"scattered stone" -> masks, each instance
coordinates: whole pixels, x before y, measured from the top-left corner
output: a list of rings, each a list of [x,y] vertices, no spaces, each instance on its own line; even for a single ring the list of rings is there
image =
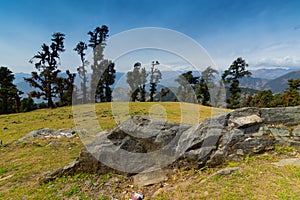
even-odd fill
[[[300,158],[289,158],[287,159],[283,159],[276,163],[272,163],[273,165],[281,167],[281,166],[292,165],[296,166],[300,166]]]
[[[208,193],[210,192],[206,191],[203,193],[204,197],[206,197],[210,194]]]
[[[84,131],[83,131],[76,129],[61,129],[57,130],[46,128],[42,128],[42,129],[31,131],[30,133],[16,141],[16,143],[25,141],[26,140],[32,138],[40,138],[38,139],[47,138],[71,138],[75,136],[77,134],[75,133],[84,134]]]
[[[2,144],[2,140],[0,138],[0,147]]]
[[[207,181],[207,180],[212,178],[216,176],[227,175],[229,175],[236,171],[238,171],[242,169],[239,167],[230,167],[232,168],[228,168],[222,169],[213,174],[200,182],[201,183],[203,183]]]
[[[170,172],[170,170],[160,170],[156,171],[143,173],[138,174],[133,176],[133,182],[135,185],[142,186],[147,186],[160,183],[168,180],[168,176],[167,176]]]
[[[219,175],[229,175],[236,171],[240,170],[242,168],[238,167],[230,167],[232,168],[228,168],[222,169],[218,171],[212,175],[210,176],[213,177]]]

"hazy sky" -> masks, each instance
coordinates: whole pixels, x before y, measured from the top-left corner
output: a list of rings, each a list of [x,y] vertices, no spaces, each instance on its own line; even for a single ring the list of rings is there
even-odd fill
[[[245,58],[251,68],[268,67],[300,67],[300,1],[252,0],[238,0],[234,1],[228,0],[146,0],[96,0],[92,1],[72,0],[53,0],[49,1],[37,0],[0,0],[0,65],[9,67],[14,72],[29,72],[34,70],[34,66],[28,62],[39,49],[42,43],[50,44],[51,33],[58,32],[66,33],[65,46],[66,50],[61,57],[62,69],[70,68],[73,72],[79,64],[79,58],[73,50],[78,41],[88,41],[87,32],[104,24],[109,27],[111,36],[130,29],[145,27],[159,27],[171,29],[187,35],[204,47],[219,68],[227,68],[237,56]]]

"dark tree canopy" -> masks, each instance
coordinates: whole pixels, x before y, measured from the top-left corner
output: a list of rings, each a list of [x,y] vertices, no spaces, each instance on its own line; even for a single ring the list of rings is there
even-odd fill
[[[147,81],[147,74],[145,68],[140,65],[142,64],[138,62],[134,64],[134,66],[133,71],[129,71],[127,74],[127,82],[129,85],[131,90],[130,93],[131,100],[132,102],[137,101],[145,101],[145,96],[146,92],[145,89],[145,85]]]
[[[106,43],[104,43],[109,35],[108,34],[109,30],[107,26],[105,25],[100,26],[102,27],[96,27],[93,31],[89,31],[88,34],[89,36],[90,34],[89,44],[88,46],[93,48],[94,50],[97,47],[104,45]]]
[[[42,50],[37,53],[30,61],[30,63],[34,63],[36,68],[38,72],[31,72],[32,78],[25,78],[26,81],[30,83],[31,87],[32,86],[38,89],[31,92],[30,95],[37,98],[43,97],[44,100],[47,100],[48,107],[53,108],[54,106],[53,100],[52,98],[56,96],[55,93],[54,86],[56,82],[58,74],[61,71],[58,69],[58,65],[60,57],[60,53],[64,52],[64,43],[65,35],[61,33],[54,33],[51,40],[52,42],[49,46],[45,44],[42,45]]]
[[[208,106],[210,105],[209,101],[210,103],[210,95],[207,82],[205,80],[202,76],[199,82],[199,84],[196,91],[197,98],[203,106],[204,105]]]
[[[105,42],[108,36],[109,29],[106,25],[102,25],[102,27],[98,27],[87,33],[90,37],[88,46],[93,49],[93,62],[91,66],[92,72],[90,85],[91,87],[91,95],[92,101],[94,98],[96,102],[106,102],[112,100],[112,92],[111,87],[114,82],[116,72],[114,68],[115,66],[112,62],[105,59],[103,53],[105,45]]]
[[[191,70],[180,75],[179,76],[175,81],[179,83],[179,87],[177,93],[178,100],[186,102],[196,103],[196,96],[195,91],[199,83],[199,77],[194,77],[193,73]]]
[[[87,75],[87,71],[86,66],[88,65],[88,61],[85,58],[87,47],[87,45],[83,42],[79,42],[74,49],[80,57],[81,62],[81,66],[78,67],[77,70],[79,77],[82,81],[80,84],[82,92],[82,103],[84,103],[84,104],[88,102],[87,89],[88,91],[87,84],[88,80]]]
[[[57,102],[57,106],[64,106],[71,105],[72,103],[72,92],[73,94],[75,75],[77,74],[72,73],[68,70],[66,70],[66,76],[68,77],[57,77],[54,88],[55,92],[56,93],[57,93],[59,98],[59,102]]]
[[[205,82],[205,83],[209,85],[214,84],[214,82],[216,78],[216,76],[215,75],[220,73],[215,69],[214,69],[210,66],[206,68],[201,74],[202,74],[202,78]]]
[[[289,87],[281,94],[277,93],[278,94],[273,94],[271,90],[266,90],[260,91],[256,94],[252,95],[254,96],[249,95],[247,99],[244,103],[244,106],[263,107],[280,107],[295,106],[300,105],[300,96],[299,92],[300,88],[300,79],[292,79],[288,80],[288,82]]]
[[[289,88],[286,89],[283,94],[282,99],[283,100],[282,104],[285,106],[295,106],[300,104],[300,97],[299,93],[300,87],[300,79],[289,79],[288,82]]]
[[[162,78],[162,75],[159,69],[154,67],[156,66],[154,65],[159,65],[159,62],[158,61],[154,61],[153,60],[151,69],[150,74],[150,102],[153,102],[155,93],[156,93],[157,84],[159,83]]]
[[[251,74],[252,73],[245,69],[249,65],[240,57],[233,62],[227,70],[225,70],[222,76],[222,80],[223,80],[225,84],[230,84],[230,88],[229,89],[230,93],[229,104],[228,108],[237,108],[241,106],[239,98],[240,98],[239,92],[240,94],[241,90],[239,87],[239,79],[245,76],[250,76]]]
[[[14,79],[14,74],[6,67],[0,67],[0,114],[5,114],[10,113],[19,112],[20,104],[20,95],[22,94],[13,83]]]

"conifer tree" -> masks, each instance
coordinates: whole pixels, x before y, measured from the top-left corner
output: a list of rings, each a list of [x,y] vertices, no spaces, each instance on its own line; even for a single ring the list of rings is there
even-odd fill
[[[31,86],[35,87],[37,89],[31,92],[30,95],[37,98],[43,97],[43,99],[47,101],[47,105],[50,109],[54,107],[53,99],[51,98],[56,97],[55,89],[54,87],[56,83],[58,74],[60,71],[58,68],[60,56],[60,53],[64,52],[64,44],[65,34],[57,32],[53,34],[51,39],[52,43],[49,46],[45,44],[42,45],[42,50],[37,53],[30,61],[30,63],[34,63],[37,71],[31,73],[32,78],[25,78],[25,81],[29,82]]]
[[[228,107],[231,108],[236,108],[241,107],[241,103],[239,97],[240,99],[240,94],[241,90],[239,86],[239,79],[245,76],[250,76],[251,74],[252,73],[245,69],[249,65],[240,57],[236,59],[227,70],[225,70],[222,76],[222,79],[225,84],[230,84],[229,90],[230,92],[229,103]]]

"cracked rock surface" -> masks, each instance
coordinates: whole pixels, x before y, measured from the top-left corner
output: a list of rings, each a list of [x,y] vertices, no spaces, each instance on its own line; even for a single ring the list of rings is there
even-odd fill
[[[238,160],[246,155],[250,155],[259,154],[274,148],[274,145],[300,145],[300,139],[299,128],[300,120],[300,107],[291,107],[287,108],[243,108],[215,117],[211,119],[207,119],[196,125],[192,126],[187,124],[173,123],[141,116],[135,116],[109,131],[104,131],[98,134],[93,141],[83,148],[78,158],[72,163],[67,166],[55,170],[46,174],[40,181],[47,182],[63,175],[72,175],[80,172],[99,173],[97,174],[114,173],[123,174],[129,176],[143,172],[152,171],[162,168],[171,168],[175,165],[184,167],[183,160],[188,160],[189,165],[194,167],[213,166],[221,164],[227,160]],[[99,161],[110,162],[108,166]],[[118,161],[122,161],[122,166]]]

